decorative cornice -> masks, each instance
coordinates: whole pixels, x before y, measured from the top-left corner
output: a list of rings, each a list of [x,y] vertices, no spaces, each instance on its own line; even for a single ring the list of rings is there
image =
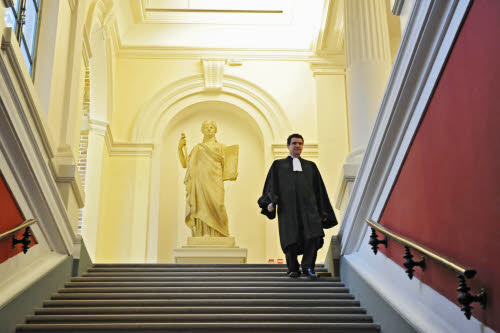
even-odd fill
[[[345,26],[344,23],[344,0],[324,0],[323,14],[319,31],[318,37],[314,42],[313,49],[317,55],[323,54],[326,52],[339,52],[343,51]],[[330,39],[334,41],[333,45],[329,45],[329,50],[326,41]],[[334,34],[333,38],[328,38],[333,34]]]
[[[143,156],[150,157],[154,149],[154,144],[151,143],[115,142],[112,135],[111,129],[108,123],[103,121],[95,120],[90,120],[89,123],[90,131],[98,135],[103,136],[109,156]]]
[[[304,144],[304,148],[301,157],[307,159],[318,159],[319,157],[319,145],[316,143],[312,143],[310,144]],[[274,159],[280,159],[285,158],[290,154],[286,144],[272,144],[272,151]]]
[[[106,145],[110,156],[133,156],[137,157],[141,156],[146,157],[151,157],[154,149],[154,144],[150,143],[137,143],[129,142],[131,143],[121,142],[115,142],[112,135],[110,127],[108,125],[105,138],[106,140]]]
[[[214,91],[221,90],[223,85],[224,73],[224,66],[227,60],[223,59],[202,59],[201,61],[203,66],[205,90]]]
[[[248,60],[285,61],[309,61],[317,56],[311,50],[305,49],[286,49],[282,50],[276,49],[243,49],[209,48],[193,48],[145,46],[121,45],[118,55],[122,58],[149,58],[172,59],[191,59],[196,60],[203,59],[216,58],[220,59],[237,58],[243,61]],[[332,61],[343,62],[344,57],[343,53],[328,54],[328,56]]]
[[[345,75],[345,67],[330,63],[326,63],[322,62],[312,61],[310,65],[313,73],[313,76],[320,75]]]
[[[405,0],[395,0],[393,6],[391,10],[392,14],[396,16],[400,16],[402,10],[405,2]]]

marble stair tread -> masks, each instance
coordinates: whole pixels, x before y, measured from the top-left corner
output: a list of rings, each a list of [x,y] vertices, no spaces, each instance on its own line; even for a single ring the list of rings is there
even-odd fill
[[[73,278],[48,300],[43,303],[43,308],[35,309],[34,315],[26,316],[26,324],[16,326],[16,332],[180,332],[233,332],[244,333],[299,332],[303,333],[320,332],[371,333],[380,332],[380,326],[374,323],[372,318],[338,278],[331,275],[323,265],[318,265],[316,270],[322,278],[312,280],[304,276],[292,279],[286,275],[286,265],[276,264],[96,264],[82,276]]]
[[[258,293],[214,293],[209,292],[205,293],[63,293],[57,293],[52,295],[51,299],[55,300],[86,299],[103,300],[110,299],[125,299],[129,300],[136,299],[221,299],[313,299],[317,300],[324,299],[351,299],[355,297],[348,293],[312,293],[308,292],[304,293]]]
[[[65,283],[65,288],[82,288],[95,287],[99,288],[116,287],[127,287],[131,288],[140,287],[146,287],[150,288],[155,287],[173,287],[177,288],[184,287],[205,287],[209,288],[214,287],[225,287],[229,286],[234,287],[307,287],[345,287],[344,283],[340,282],[323,281],[323,279],[315,280],[313,284],[307,282],[303,279],[276,281],[263,281],[259,282],[247,281],[232,281],[228,282],[220,281],[199,281],[181,282],[177,281],[171,282],[138,281],[122,282],[100,282],[96,281],[82,282],[71,282]]]
[[[91,266],[95,268],[102,267],[136,267],[157,268],[161,268],[165,267],[172,268],[179,268],[198,267],[203,268],[207,267],[222,268],[230,268],[230,267],[247,269],[245,268],[266,267],[286,269],[287,268],[286,264],[146,264],[132,263],[114,264],[108,263],[110,264],[94,264]],[[322,264],[316,264],[316,267],[320,268],[325,266]]]
[[[366,309],[355,306],[341,306],[337,307],[333,306],[328,307],[314,306],[308,306],[304,307],[296,306],[278,306],[270,307],[262,306],[258,307],[238,306],[201,306],[179,307],[130,307],[124,306],[122,307],[65,307],[39,308],[35,309],[35,314],[45,315],[95,314],[157,314],[161,313],[180,314],[196,313],[200,314],[207,313],[234,313],[247,314],[251,313],[258,314],[268,314],[272,313],[279,314],[305,314],[309,313],[320,314],[366,314]]]
[[[246,323],[242,326],[241,322],[227,322],[225,323],[105,323],[93,324],[89,323],[79,324],[26,324],[17,326],[17,332],[109,332],[119,332],[128,331],[145,333],[150,332],[177,332],[181,331],[190,332],[236,332],[240,333],[255,332],[265,333],[278,332],[340,332],[365,333],[379,332],[381,326],[371,323],[276,323],[272,322]]]
[[[287,272],[287,268],[274,268],[266,267],[244,268],[237,268],[233,267],[221,268],[208,267],[200,268],[193,267],[181,268],[154,268],[122,267],[100,267],[98,268],[89,268],[88,271],[89,273],[98,272],[200,272],[204,273],[209,272],[241,272],[239,273],[250,272],[254,273],[261,272]],[[327,268],[315,268],[316,272],[327,272]]]
[[[97,300],[79,300],[72,299],[68,300],[52,300],[44,301],[43,305],[47,307],[66,307],[70,306],[83,307],[99,307],[122,306],[158,306],[162,307],[169,306],[296,306],[300,307],[315,306],[360,306],[359,301],[352,299],[171,299],[167,300],[163,299],[127,299],[126,301],[118,299],[110,300],[105,300],[101,299]]]
[[[280,276],[288,278],[286,275],[286,271],[258,272],[253,271],[251,272],[239,272],[241,271],[227,272],[220,271],[208,272],[195,271],[177,272],[173,271],[167,272],[160,272],[142,271],[137,272],[90,272],[82,275],[85,277],[95,277],[128,276],[201,276],[205,277],[212,276],[245,276],[249,277],[256,276],[262,276],[262,274],[266,274],[267,277],[274,276]],[[325,272],[323,273],[319,272],[319,276],[330,276],[332,273]]]
[[[144,293],[184,293],[188,294],[197,293],[326,293],[348,293],[350,289],[343,287],[337,287],[331,286],[327,287],[313,286],[288,286],[272,287],[256,286],[258,287],[244,286],[239,287],[233,286],[224,286],[220,287],[204,286],[200,286],[198,287],[109,287],[63,288],[58,290],[58,293]]]
[[[283,323],[296,322],[321,322],[325,323],[356,322],[372,322],[371,316],[360,314],[284,314],[279,314],[144,314],[86,315],[32,315],[26,317],[26,323],[74,323],[83,322],[87,323],[112,322],[118,323],[135,322],[139,322],[143,323],[150,322],[163,322],[167,323],[180,322],[259,322],[279,322]]]
[[[219,276],[206,276],[202,275],[182,276],[177,275],[167,276],[150,276],[146,275],[134,276],[127,275],[119,276],[87,276],[70,278],[72,282],[82,282],[99,281],[103,282],[108,281],[108,282],[141,281],[145,282],[174,281],[180,281],[184,282],[191,281],[215,281],[219,282],[226,281],[245,281],[249,282],[272,281],[274,282],[279,281],[311,283],[324,282],[328,281],[337,282],[341,281],[338,277],[322,276],[320,279],[312,280],[305,277],[301,277],[296,279],[291,279],[285,273],[273,276],[263,275],[258,275],[250,277],[246,276],[229,276],[225,275]]]

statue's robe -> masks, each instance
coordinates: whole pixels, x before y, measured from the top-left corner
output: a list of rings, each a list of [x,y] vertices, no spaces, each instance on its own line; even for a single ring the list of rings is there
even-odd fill
[[[269,218],[274,219],[277,210],[281,248],[284,252],[288,246],[295,244],[300,255],[302,252],[305,239],[324,238],[323,228],[330,228],[337,224],[337,220],[327,194],[325,186],[318,169],[314,162],[299,158],[303,171],[293,171],[293,160],[290,156],[284,159],[275,160],[268,173],[262,195],[258,202],[261,212]],[[278,208],[272,213],[268,212],[267,207],[271,202]]]
[[[188,227],[192,229],[195,225],[198,232],[197,236],[206,233],[212,236],[229,236],[228,227],[228,218],[225,207],[224,200],[224,180],[236,180],[237,160],[238,151],[237,146],[227,147],[215,141],[208,143],[200,143],[193,148],[188,157],[186,174],[184,182],[186,186],[186,208],[185,221]]]

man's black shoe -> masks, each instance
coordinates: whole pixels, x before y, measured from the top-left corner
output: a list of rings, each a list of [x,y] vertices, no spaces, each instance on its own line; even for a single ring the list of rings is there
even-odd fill
[[[306,276],[312,279],[316,279],[320,277],[320,276],[313,271],[312,272],[311,268],[308,268],[306,274]]]
[[[297,278],[301,275],[300,274],[299,272],[292,272],[288,273],[288,276],[291,278]]]

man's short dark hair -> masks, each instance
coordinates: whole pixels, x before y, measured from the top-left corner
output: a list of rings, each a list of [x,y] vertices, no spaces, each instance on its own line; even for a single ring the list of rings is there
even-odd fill
[[[303,143],[304,141],[304,140],[302,136],[300,134],[294,133],[295,134],[291,134],[287,139],[287,146],[289,146],[291,142],[292,138],[298,138],[302,139]]]

